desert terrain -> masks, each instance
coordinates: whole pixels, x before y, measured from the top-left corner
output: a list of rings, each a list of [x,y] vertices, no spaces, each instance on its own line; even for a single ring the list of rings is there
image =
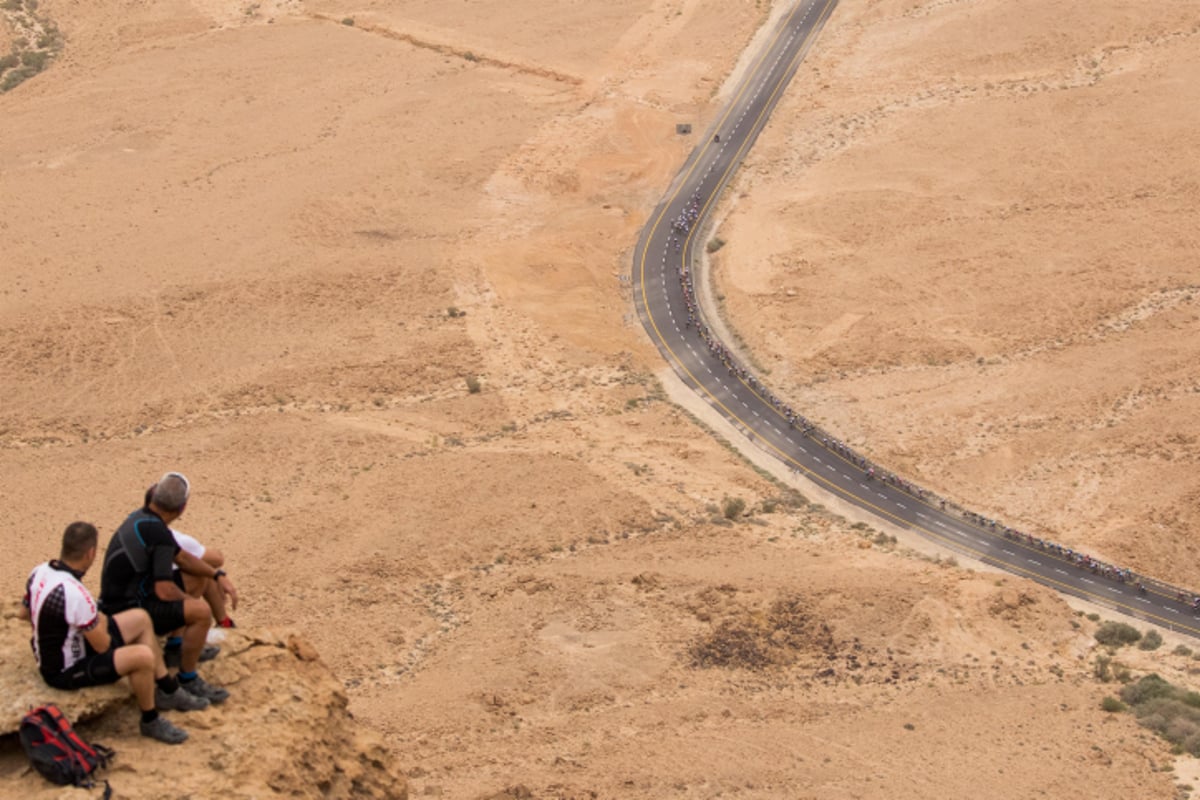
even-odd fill
[[[728,243],[715,255],[713,276],[730,324],[775,385],[862,452],[984,514],[1184,586],[1200,585],[1200,442],[1195,435],[1200,412],[1200,210],[1200,47],[1200,11],[1195,3],[1098,2],[1088,3],[1001,2],[845,4],[797,75],[798,89],[788,94],[733,190],[716,233]]]
[[[40,0],[64,42],[46,69],[0,97],[0,478],[6,554],[0,577],[13,599],[71,519],[90,519],[106,538],[164,470],[185,471],[195,492],[179,528],[223,549],[243,597],[238,626],[305,638],[339,679],[354,718],[383,740],[412,797],[1028,798],[1088,796],[1174,798],[1191,766],[1127,715],[1102,712],[1091,620],[1046,589],[945,557],[841,510],[810,488],[736,452],[733,435],[674,398],[673,382],[637,324],[623,277],[639,230],[693,144],[674,125],[706,126],[781,5],[759,0],[618,0],[602,3],[392,0]],[[1195,560],[1197,386],[1197,5],[1192,2],[841,2],[718,213],[712,281],[741,347],[782,396],[882,464],[970,506],[1163,578],[1200,586]],[[1159,652],[1121,654],[1130,669],[1193,682],[1194,661],[1170,640]],[[179,795],[204,796],[212,760],[192,742],[176,750]],[[219,726],[264,694],[241,670],[226,669],[232,707],[210,711]],[[253,797],[252,749],[222,764],[224,785]],[[30,783],[10,742],[0,750],[0,785],[18,793]]]

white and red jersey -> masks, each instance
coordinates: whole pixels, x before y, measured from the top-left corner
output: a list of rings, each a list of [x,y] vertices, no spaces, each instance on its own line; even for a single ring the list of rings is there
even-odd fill
[[[31,644],[40,669],[44,674],[57,675],[69,669],[87,654],[84,633],[93,629],[98,623],[98,608],[93,597],[80,581],[78,575],[64,564],[56,560],[38,565],[30,574],[24,601],[29,610],[33,629]]]

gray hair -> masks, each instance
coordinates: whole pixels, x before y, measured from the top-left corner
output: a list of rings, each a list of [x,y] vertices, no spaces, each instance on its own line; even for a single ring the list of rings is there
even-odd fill
[[[181,511],[187,503],[190,492],[190,486],[187,478],[180,473],[174,472],[167,472],[158,482],[152,492],[152,502],[164,511],[171,512]]]

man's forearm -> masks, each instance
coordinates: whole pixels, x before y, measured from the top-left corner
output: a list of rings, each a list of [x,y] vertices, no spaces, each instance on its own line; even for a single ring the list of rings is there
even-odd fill
[[[168,602],[185,599],[185,594],[172,580],[160,580],[155,582],[154,587],[156,597],[161,601]]]

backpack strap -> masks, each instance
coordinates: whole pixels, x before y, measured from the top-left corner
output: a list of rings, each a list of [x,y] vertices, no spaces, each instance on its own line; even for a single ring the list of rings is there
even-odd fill
[[[116,753],[113,749],[98,743],[92,743],[91,746],[96,753],[98,758],[98,767],[107,768],[115,758]]]
[[[45,707],[46,712],[63,738],[80,754],[98,762],[100,758],[96,750],[79,736],[57,706],[50,704]]]

